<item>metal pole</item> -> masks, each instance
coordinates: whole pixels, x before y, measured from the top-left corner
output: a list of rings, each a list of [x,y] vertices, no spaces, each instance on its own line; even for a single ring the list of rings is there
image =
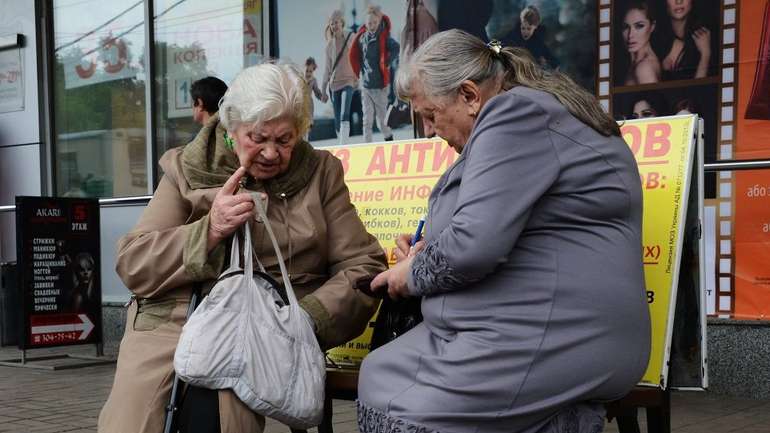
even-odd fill
[[[174,376],[169,403],[166,407],[166,413],[163,433],[171,433],[174,425],[175,416],[178,409],[181,393],[179,389],[181,385],[181,381],[175,373]],[[196,286],[192,293],[186,316],[188,319],[194,311],[197,306],[199,295],[200,297],[200,287]]]

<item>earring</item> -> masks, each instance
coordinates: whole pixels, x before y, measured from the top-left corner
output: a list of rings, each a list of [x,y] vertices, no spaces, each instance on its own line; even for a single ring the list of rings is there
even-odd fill
[[[233,138],[229,136],[227,132],[225,132],[223,137],[225,146],[227,148],[230,150],[234,150],[235,142]]]

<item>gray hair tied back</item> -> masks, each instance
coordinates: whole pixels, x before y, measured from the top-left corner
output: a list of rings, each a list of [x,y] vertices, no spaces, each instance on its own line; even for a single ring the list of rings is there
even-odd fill
[[[414,83],[420,83],[424,96],[437,102],[442,99],[456,94],[462,83],[467,80],[480,84],[492,79],[500,81],[500,85],[505,91],[519,85],[550,93],[562,103],[572,115],[605,136],[615,135],[620,136],[619,126],[603,109],[595,97],[567,76],[557,71],[546,71],[535,61],[526,49],[514,47],[503,47],[497,40],[486,44],[480,39],[461,30],[453,29],[435,34],[425,41],[399,69],[395,82],[396,90],[400,98],[408,99],[415,95]]]

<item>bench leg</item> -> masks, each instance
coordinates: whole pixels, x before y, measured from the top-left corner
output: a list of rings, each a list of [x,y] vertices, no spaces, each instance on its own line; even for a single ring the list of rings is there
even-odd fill
[[[332,405],[332,400],[330,397],[326,397],[324,403],[324,414],[321,425],[318,428],[318,433],[333,433],[332,416],[333,416]]]
[[[623,411],[623,413],[616,415],[616,421],[618,425],[618,429],[619,433],[641,433],[640,428],[638,423],[637,412],[638,412],[636,408],[630,408]]]
[[[671,425],[670,421],[671,417],[670,390],[662,391],[661,404],[656,406],[647,408],[647,413],[648,433],[670,433],[671,429]]]

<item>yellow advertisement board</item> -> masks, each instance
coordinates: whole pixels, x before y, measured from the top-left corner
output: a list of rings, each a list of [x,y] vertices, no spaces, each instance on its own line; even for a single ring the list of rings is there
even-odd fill
[[[419,219],[427,213],[427,200],[436,181],[457,158],[458,154],[441,139],[416,139],[385,143],[329,147],[325,148],[341,160],[345,174],[345,180],[350,192],[351,199],[367,230],[378,239],[391,264],[395,263],[394,247],[397,236],[402,233],[410,233],[415,231]],[[352,341],[327,351],[327,359],[335,366],[353,368],[357,367],[369,350],[375,315],[364,333]]]
[[[695,135],[697,128],[696,115],[669,117],[626,121],[621,126],[622,135],[632,150],[637,161],[643,190],[643,247],[642,251],[645,274],[647,300],[651,316],[652,332],[652,343],[650,360],[641,384],[665,387],[669,357],[684,226],[694,151]]]

